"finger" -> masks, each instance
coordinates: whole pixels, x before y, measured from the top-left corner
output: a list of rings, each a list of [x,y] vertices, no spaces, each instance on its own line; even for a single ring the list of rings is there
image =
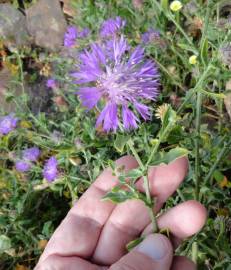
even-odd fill
[[[50,239],[44,252],[40,258],[39,262],[43,261],[48,256],[52,254],[57,254],[63,256],[77,256],[87,258],[91,256],[94,250],[102,228],[115,206],[112,202],[102,202],[102,198],[105,194],[109,190],[119,182],[116,177],[112,175],[112,171],[108,168],[101,174],[93,184],[81,197],[74,207],[71,209],[66,217]],[[127,171],[136,167],[137,167],[137,163],[133,157],[129,156],[126,156],[119,159],[115,165],[119,167],[124,166],[124,170]]]
[[[56,255],[52,255],[48,257],[38,266],[34,268],[36,269],[33,270],[52,270],[56,269],[61,270],[103,270],[109,269],[108,268],[95,265],[80,258],[74,257],[63,257]]]
[[[104,227],[93,256],[94,262],[100,263],[106,265],[110,265],[115,262],[126,253],[126,244],[137,237],[143,230],[147,226],[150,221],[149,215],[146,207],[141,201],[135,200],[130,200],[123,203],[119,204],[113,211],[110,217]],[[172,194],[177,187],[183,180],[187,172],[188,166],[187,158],[181,158],[167,165],[162,165],[155,168],[152,168],[149,174],[150,184],[151,190],[153,195],[156,195],[159,202],[163,202],[167,197],[167,196]],[[138,188],[143,189],[141,180]]]
[[[150,235],[140,244],[132,251],[123,257],[109,268],[111,270],[139,270],[143,269],[148,270],[169,270],[172,263],[173,253],[172,247],[170,241],[164,236],[160,234],[153,234],[155,235]]]
[[[177,242],[191,236],[201,230],[204,225],[206,221],[207,216],[207,212],[204,206],[198,202],[193,200],[184,202],[169,210],[158,218],[158,225],[160,229],[168,229],[175,238],[176,243]],[[144,231],[143,235],[151,234],[152,229],[151,225],[150,223]]]
[[[173,262],[173,266],[172,264],[171,270],[196,270],[197,268],[196,266],[192,261],[185,257],[179,256],[175,256]]]

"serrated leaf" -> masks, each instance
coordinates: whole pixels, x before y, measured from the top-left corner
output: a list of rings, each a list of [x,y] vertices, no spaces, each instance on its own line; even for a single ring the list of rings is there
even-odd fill
[[[155,166],[161,164],[168,164],[179,158],[184,157],[182,156],[187,156],[189,152],[188,150],[184,148],[177,147],[173,149],[172,149],[168,152],[160,152],[157,156],[156,154],[155,161],[154,159],[151,163],[151,166]]]
[[[8,237],[4,235],[0,235],[0,254],[4,252],[5,251],[10,249],[12,245],[11,244],[11,239]]]

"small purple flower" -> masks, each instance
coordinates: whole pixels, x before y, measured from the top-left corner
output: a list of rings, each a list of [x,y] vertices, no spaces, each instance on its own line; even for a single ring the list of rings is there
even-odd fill
[[[64,45],[65,47],[70,48],[74,46],[76,42],[76,40],[78,36],[78,31],[76,27],[74,26],[69,26],[68,28],[67,26],[67,30],[65,34],[64,35]]]
[[[107,20],[105,21],[104,21],[101,27],[100,32],[101,37],[105,38],[106,37],[114,36],[115,35],[126,25],[126,21],[124,20],[122,20],[122,18],[118,16],[119,17],[113,18],[115,19],[111,18]]]
[[[53,89],[57,88],[57,85],[55,80],[51,78],[52,79],[48,79],[46,83],[46,86],[49,88]]]
[[[152,28],[150,28],[149,30],[142,35],[142,41],[145,43],[149,43],[155,41],[155,40],[160,38],[160,35],[159,31],[157,31]]]
[[[31,164],[26,161],[20,160],[16,162],[15,166],[17,171],[22,172],[26,172],[30,170],[31,168]]]
[[[132,53],[128,54],[129,46],[123,36],[120,38],[114,37],[113,41],[105,44],[100,44],[95,43],[91,45],[91,49],[83,52],[79,57],[81,62],[78,67],[78,70],[71,75],[77,80],[74,82],[81,86],[79,91],[77,92],[83,105],[89,109],[91,109],[96,106],[101,99],[105,105],[97,119],[96,126],[103,125],[103,129],[107,132],[111,130],[116,131],[120,125],[118,124],[122,121],[124,129],[128,130],[136,128],[139,121],[138,114],[145,120],[150,119],[151,115],[150,108],[146,105],[142,101],[156,100],[158,93],[159,79],[159,75],[156,64],[151,60],[145,59],[144,50],[141,46],[136,47]]]
[[[49,182],[50,182],[54,181],[57,177],[58,173],[58,168],[57,170],[58,163],[57,159],[53,156],[52,157],[48,159],[44,167],[43,171],[43,175],[45,179]]]
[[[18,120],[19,119],[15,118],[13,114],[10,114],[6,116],[0,118],[0,134],[6,135],[7,134],[16,128]]]
[[[78,33],[78,38],[86,38],[90,33],[90,29],[86,28],[83,29],[83,30]]]
[[[29,148],[23,151],[22,159],[26,161],[30,161],[33,162],[37,161],[38,157],[39,159],[40,152],[39,148],[35,147],[31,147],[33,148]]]

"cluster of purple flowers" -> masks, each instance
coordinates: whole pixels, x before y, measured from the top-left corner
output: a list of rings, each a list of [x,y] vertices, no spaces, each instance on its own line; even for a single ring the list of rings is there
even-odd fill
[[[35,147],[34,147],[26,149],[22,153],[22,158],[16,162],[15,167],[16,165],[16,170],[22,172],[26,172],[30,170],[33,162],[36,162],[40,155],[40,151],[39,148]]]
[[[34,147],[26,149],[22,153],[22,158],[16,162],[15,166],[17,171],[22,172],[26,172],[30,171],[33,163],[37,161],[40,155],[40,151],[39,148],[35,147]],[[57,178],[58,174],[58,167],[57,169],[58,164],[57,159],[53,156],[47,160],[44,166],[43,171],[43,175],[45,179],[49,182],[51,182],[55,180]]]
[[[157,66],[152,60],[148,60],[145,56],[143,46],[137,46],[133,51],[123,35],[118,35],[119,31],[125,26],[126,22],[119,17],[114,19],[109,19],[102,24],[100,31],[100,36],[106,39],[91,44],[90,48],[85,50],[78,55],[77,70],[71,74],[74,78],[74,83],[78,85],[79,89],[77,94],[85,107],[89,110],[99,106],[103,106],[100,114],[96,122],[97,127],[102,125],[105,132],[115,131],[119,128],[126,130],[138,128],[139,118],[140,115],[144,120],[149,120],[151,116],[151,108],[146,104],[152,100],[156,100],[158,95],[159,77]],[[151,30],[144,39],[148,40],[149,36],[155,34]]]
[[[6,135],[16,128],[18,120],[14,115],[15,114],[10,114],[3,117],[0,117],[0,134],[5,135]]]
[[[111,18],[103,22],[103,23],[100,30],[100,35],[102,38],[109,37],[113,36],[117,34],[125,27],[126,23],[127,22],[118,16],[118,17],[114,18],[116,19]]]
[[[73,26],[69,26],[64,36],[64,46],[68,48],[74,47],[78,38],[80,39],[85,38],[89,35],[90,31],[88,28],[86,28],[82,30],[81,31],[76,28],[78,27]]]

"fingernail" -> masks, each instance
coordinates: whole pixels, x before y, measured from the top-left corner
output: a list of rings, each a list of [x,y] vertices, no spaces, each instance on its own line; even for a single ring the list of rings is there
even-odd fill
[[[170,248],[170,244],[169,246],[168,241],[165,236],[164,236],[160,234],[153,234],[146,237],[143,242],[142,242],[137,246],[135,250],[140,252],[150,257],[154,260],[160,260],[164,258],[167,253],[168,255]]]

